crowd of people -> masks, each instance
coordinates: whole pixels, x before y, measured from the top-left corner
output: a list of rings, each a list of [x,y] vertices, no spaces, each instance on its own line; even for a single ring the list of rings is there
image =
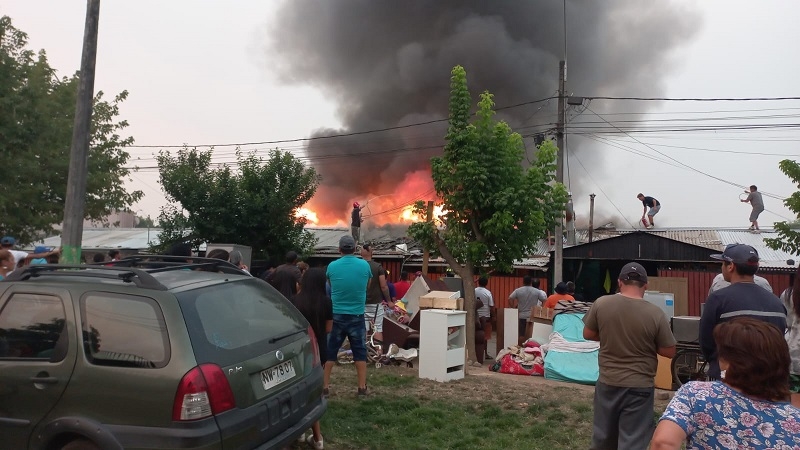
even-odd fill
[[[710,257],[721,261],[721,272],[711,285],[699,323],[699,346],[709,366],[707,381],[690,381],[679,389],[654,428],[653,419],[657,356],[673,358],[677,344],[664,311],[643,299],[648,280],[646,268],[634,261],[625,265],[617,276],[618,291],[592,301],[584,318],[583,338],[599,342],[599,378],[595,386],[592,449],[644,449],[719,448],[795,448],[800,445],[800,269],[780,297],[774,295],[767,280],[756,275],[760,259],[754,247],[737,243]],[[338,245],[340,257],[323,268],[311,268],[293,251],[286,253],[284,263],[266,272],[263,277],[295,305],[311,325],[324,369],[323,395],[329,396],[331,375],[344,340],[348,339],[357,375],[356,396],[367,397],[367,334],[371,319],[377,341],[381,339],[383,308],[391,308],[406,295],[411,285],[408,272],[401,272],[396,283],[389,282],[389,272],[373,259],[373,248],[368,244],[358,245],[352,234],[341,236]],[[539,280],[525,275],[520,286],[509,295],[508,306],[519,310],[519,335],[525,337],[528,319],[535,307],[552,308],[582,299],[573,282],[557,282],[551,296],[541,289]],[[15,240],[7,235],[0,242],[0,279],[23,265],[56,262],[60,249],[36,248],[32,254],[14,249]],[[476,289],[476,331],[483,331],[496,315],[496,305],[486,277],[479,277]],[[246,270],[240,253],[214,249],[205,256],[228,261]],[[320,425],[316,423],[302,439],[316,449],[324,448]],[[93,263],[110,263],[120,258],[119,250],[113,250],[96,255]]]
[[[703,355],[709,366],[707,381],[690,381],[679,388],[654,430],[652,418],[654,403],[654,381],[658,364],[657,355],[670,358],[675,355],[676,343],[666,316],[658,307],[643,300],[647,284],[647,271],[636,262],[625,264],[618,277],[619,292],[596,299],[584,318],[584,339],[599,341],[599,375],[594,396],[592,449],[666,449],[695,448],[797,448],[800,444],[800,333],[797,324],[800,319],[800,277],[795,277],[793,286],[778,297],[755,280],[760,261],[757,251],[749,245],[733,244],[711,257],[721,261],[721,280],[712,285],[701,316],[699,342]]]

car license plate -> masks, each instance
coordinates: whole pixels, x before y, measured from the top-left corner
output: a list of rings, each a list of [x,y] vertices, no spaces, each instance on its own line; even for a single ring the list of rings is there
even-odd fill
[[[267,369],[261,372],[261,376],[262,384],[265,390],[268,390],[294,377],[295,375],[295,370],[291,361],[286,361]]]

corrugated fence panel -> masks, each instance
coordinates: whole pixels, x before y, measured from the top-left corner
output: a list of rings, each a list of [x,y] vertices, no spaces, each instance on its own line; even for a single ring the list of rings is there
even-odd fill
[[[689,292],[688,305],[689,315],[696,316],[700,316],[701,312],[701,304],[705,302],[712,283],[718,272],[708,272],[665,270],[659,270],[659,276],[668,277],[684,277],[688,279],[688,288]],[[759,275],[765,278],[770,284],[775,295],[779,296],[790,284],[790,275],[787,273],[759,273]]]
[[[399,281],[400,275],[401,261],[397,260],[380,260],[381,265],[389,272],[387,279],[388,281],[395,282]]]

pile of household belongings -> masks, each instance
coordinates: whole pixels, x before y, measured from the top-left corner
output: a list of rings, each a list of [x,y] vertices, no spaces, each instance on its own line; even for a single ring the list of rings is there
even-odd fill
[[[490,369],[497,372],[509,374],[526,375],[536,375],[540,376],[544,375],[544,361],[540,345],[532,340],[528,340],[524,346],[512,346],[500,351],[495,358],[496,362]]]
[[[584,324],[583,319],[592,303],[576,302],[561,302],[557,305],[553,322],[553,331],[550,335],[548,343],[542,345],[544,353],[545,378],[582,384],[594,385],[599,377],[599,342],[584,340],[583,335]]]
[[[499,352],[491,370],[503,373],[545,376],[545,378],[587,384],[594,384],[599,374],[597,359],[599,351],[599,343],[583,340],[583,317],[590,307],[591,303],[579,302],[560,302],[555,308],[553,320],[553,330],[547,343],[540,343],[530,338],[521,346],[513,346]]]

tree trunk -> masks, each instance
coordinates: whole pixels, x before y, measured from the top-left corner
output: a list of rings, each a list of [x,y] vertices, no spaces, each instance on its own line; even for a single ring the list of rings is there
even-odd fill
[[[477,361],[475,342],[476,323],[475,292],[475,286],[473,272],[471,265],[467,266],[460,275],[462,279],[464,294],[464,304],[466,311],[466,343],[468,360],[473,361]]]

